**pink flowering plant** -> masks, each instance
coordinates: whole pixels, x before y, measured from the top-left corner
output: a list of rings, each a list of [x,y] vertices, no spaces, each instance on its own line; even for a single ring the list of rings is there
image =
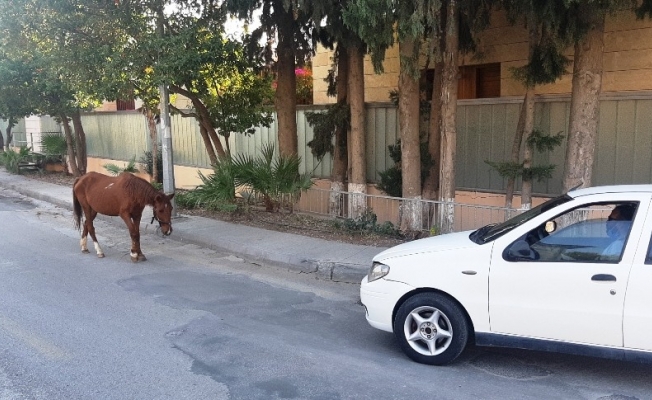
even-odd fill
[[[312,104],[313,86],[312,74],[312,70],[307,67],[295,69],[296,82],[297,104]]]

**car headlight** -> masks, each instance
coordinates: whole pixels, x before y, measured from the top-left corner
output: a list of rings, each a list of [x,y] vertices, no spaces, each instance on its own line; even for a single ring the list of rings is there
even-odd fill
[[[368,277],[368,282],[372,282],[381,278],[385,276],[389,273],[390,269],[387,265],[376,262],[374,262],[369,272]]]

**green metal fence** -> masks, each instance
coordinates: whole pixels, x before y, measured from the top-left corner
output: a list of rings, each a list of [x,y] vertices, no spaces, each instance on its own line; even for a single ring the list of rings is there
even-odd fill
[[[652,94],[637,95],[606,97],[602,100],[593,184],[652,183]],[[517,123],[521,100],[516,98],[504,99],[461,100],[458,104],[456,184],[458,188],[486,191],[504,191],[505,181],[484,162],[508,160]],[[82,119],[87,137],[88,155],[128,161],[134,157],[138,160],[149,147],[149,136],[145,117],[138,112],[86,113]],[[380,173],[394,164],[389,156],[387,147],[395,143],[398,136],[398,118],[396,106],[388,104],[368,104],[366,109],[367,175],[368,182],[378,182]],[[175,164],[197,167],[209,167],[210,163],[195,119],[173,116],[171,121]],[[569,112],[569,98],[565,97],[539,98],[535,108],[535,127],[546,133],[567,135]],[[314,135],[305,115],[307,111],[324,109],[316,107],[299,107],[297,118],[299,154],[302,160],[301,171],[317,177],[329,177],[333,159],[327,154],[321,161],[312,155],[307,145]],[[233,152],[257,155],[265,143],[277,143],[277,125],[275,121],[269,128],[257,128],[253,135],[232,134],[229,144]],[[552,179],[534,183],[534,191],[540,195],[560,193],[566,147],[565,143],[550,154],[535,154],[534,162],[556,164]],[[24,126],[19,124],[14,130],[17,141],[25,141]]]

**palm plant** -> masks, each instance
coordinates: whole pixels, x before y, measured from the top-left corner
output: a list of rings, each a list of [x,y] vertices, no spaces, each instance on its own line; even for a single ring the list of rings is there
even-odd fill
[[[41,140],[41,145],[46,157],[46,161],[55,161],[59,162],[63,160],[63,156],[67,153],[67,146],[65,137],[57,133],[50,133],[42,135]]]
[[[263,146],[260,157],[256,158],[249,155],[240,154],[233,158],[232,163],[235,185],[249,188],[254,193],[262,196],[267,211],[277,211],[282,207],[284,197],[289,195],[292,201],[296,201],[301,192],[310,188],[313,183],[308,175],[301,175],[297,173],[301,160],[297,155],[287,156],[274,156],[275,148],[273,144],[268,144]]]
[[[135,155],[129,162],[126,166],[122,167],[115,164],[110,163],[108,164],[104,164],[103,167],[110,173],[115,176],[116,176],[124,172],[136,173],[138,170],[136,167]]]
[[[197,173],[203,183],[193,190],[185,193],[179,193],[176,199],[178,205],[189,208],[196,208],[200,207],[212,210],[227,211],[233,211],[237,209],[236,200],[235,187],[232,162],[229,156],[223,156],[219,158],[219,162],[213,166],[213,174],[206,176],[200,172]]]

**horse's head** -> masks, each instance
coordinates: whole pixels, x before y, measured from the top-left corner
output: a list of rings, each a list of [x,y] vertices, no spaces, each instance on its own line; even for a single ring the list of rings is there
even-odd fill
[[[175,194],[167,195],[162,193],[158,193],[155,197],[153,207],[153,218],[158,221],[161,231],[165,236],[169,236],[172,232],[171,220],[172,216],[172,206],[171,201]]]

